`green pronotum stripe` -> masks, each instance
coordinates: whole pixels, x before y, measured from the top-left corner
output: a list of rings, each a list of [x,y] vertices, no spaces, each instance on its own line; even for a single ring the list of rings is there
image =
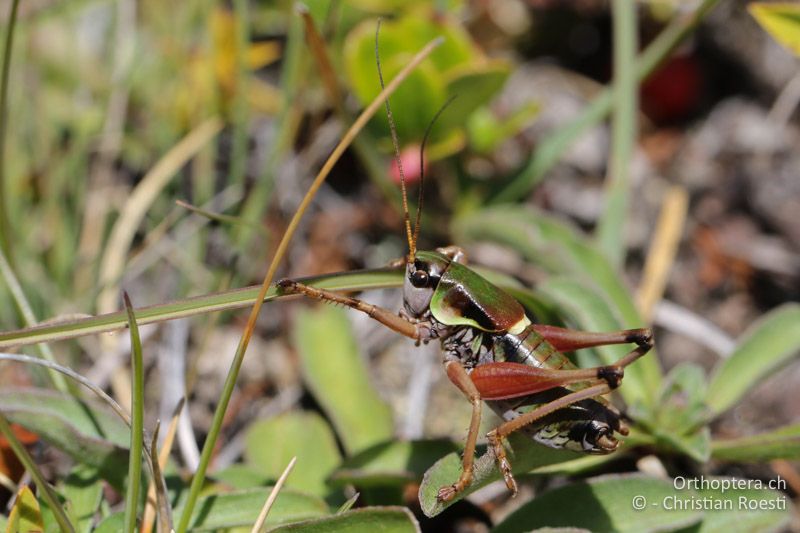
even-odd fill
[[[237,309],[254,305],[260,286],[249,287],[189,298],[182,300],[135,309],[138,325],[142,325],[191,316],[216,311]],[[66,339],[116,330],[127,327],[127,315],[124,310],[109,314],[0,333],[0,349]],[[304,283],[329,290],[365,290],[401,286],[403,269],[376,269],[332,274],[298,279]],[[271,286],[264,301],[269,301],[277,297],[275,288]]]

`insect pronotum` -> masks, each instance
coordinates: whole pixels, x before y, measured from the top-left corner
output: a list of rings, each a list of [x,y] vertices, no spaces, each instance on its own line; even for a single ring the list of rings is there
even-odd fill
[[[612,453],[619,444],[616,434],[627,435],[628,429],[619,412],[601,397],[620,385],[626,367],[648,352],[654,346],[650,328],[603,332],[586,332],[532,323],[519,302],[466,266],[466,257],[462,249],[454,246],[421,252],[416,247],[420,226],[424,172],[420,176],[418,209],[412,231],[406,185],[393,118],[388,99],[385,103],[400,176],[408,254],[399,264],[405,264],[402,309],[397,313],[349,296],[309,286],[289,278],[276,283],[284,294],[302,294],[311,298],[344,305],[362,312],[393,330],[419,342],[440,341],[446,375],[471,403],[472,413],[462,461],[462,471],[457,481],[438,490],[438,500],[448,502],[466,488],[472,480],[474,458],[483,401],[505,421],[485,435],[509,490],[516,495],[517,487],[502,441],[513,432],[521,431],[543,445],[597,454]],[[627,343],[636,345],[631,351],[612,365],[581,369],[575,367],[562,353],[582,348]],[[381,88],[383,84],[376,30],[376,61]],[[427,138],[440,110],[431,122],[424,136],[420,153],[422,159]]]

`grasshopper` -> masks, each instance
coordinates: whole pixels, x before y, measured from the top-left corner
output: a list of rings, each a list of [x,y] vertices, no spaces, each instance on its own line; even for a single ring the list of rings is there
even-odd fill
[[[517,300],[466,266],[466,255],[462,249],[454,246],[428,251],[417,250],[423,195],[424,169],[420,177],[418,206],[413,231],[409,213],[407,191],[389,99],[385,103],[400,176],[405,230],[409,253],[392,264],[405,267],[402,309],[397,313],[350,296],[313,287],[292,279],[282,279],[276,284],[283,294],[300,294],[310,298],[346,306],[364,313],[391,329],[422,344],[438,338],[441,344],[445,374],[472,404],[472,412],[462,460],[462,471],[456,483],[439,488],[437,498],[443,502],[451,501],[471,483],[483,401],[505,421],[487,434],[488,443],[509,490],[516,496],[517,486],[503,442],[513,432],[522,431],[540,444],[594,454],[608,454],[620,445],[615,434],[628,435],[623,415],[602,397],[619,386],[626,367],[648,352],[653,346],[652,330],[644,328],[607,332],[587,332],[533,323]],[[561,353],[589,347],[628,343],[636,345],[629,353],[611,365],[578,369]],[[432,120],[424,136],[420,152],[422,170],[425,142],[443,107]],[[376,59],[381,88],[383,84],[376,36]]]

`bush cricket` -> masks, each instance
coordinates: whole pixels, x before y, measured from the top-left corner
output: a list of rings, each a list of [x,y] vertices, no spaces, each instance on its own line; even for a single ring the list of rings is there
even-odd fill
[[[343,305],[365,313],[387,327],[420,343],[438,339],[441,344],[444,368],[449,379],[471,401],[472,413],[462,460],[462,473],[455,483],[440,488],[437,497],[442,502],[450,501],[468,486],[472,479],[474,458],[483,401],[505,421],[487,434],[488,443],[509,490],[516,495],[517,487],[502,441],[515,431],[521,431],[543,445],[595,454],[614,452],[619,443],[615,434],[628,435],[628,429],[621,414],[602,397],[620,385],[626,367],[648,352],[653,346],[652,332],[647,328],[605,332],[586,332],[533,323],[519,302],[466,266],[464,251],[454,246],[428,251],[416,250],[419,235],[424,179],[424,146],[432,127],[444,108],[440,109],[428,127],[420,149],[421,169],[418,206],[413,231],[409,213],[407,191],[389,99],[385,103],[400,177],[408,255],[395,263],[404,266],[403,306],[399,314],[352,297],[306,285],[289,278],[276,283],[283,294],[301,294],[314,299]],[[628,343],[636,345],[629,353],[611,365],[578,369],[561,353],[596,346]],[[381,88],[383,84],[376,34],[376,60]]]

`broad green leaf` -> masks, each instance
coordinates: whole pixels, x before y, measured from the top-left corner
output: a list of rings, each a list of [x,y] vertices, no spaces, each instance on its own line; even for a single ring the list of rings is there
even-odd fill
[[[433,463],[444,455],[456,451],[459,447],[449,440],[421,440],[408,442],[389,441],[371,447],[344,461],[331,476],[330,483],[337,486],[347,484],[353,484],[359,487],[373,487],[392,485],[400,485],[420,480],[425,472]]]
[[[58,486],[59,491],[67,501],[66,508],[69,516],[77,531],[90,532],[94,516],[100,504],[102,497],[103,483],[99,474],[96,469],[85,465],[77,465],[70,473]]]
[[[343,310],[329,306],[321,306],[313,310],[304,310],[298,314],[292,333],[294,344],[300,353],[304,379],[309,388],[332,422],[347,453],[352,454],[393,437],[392,413],[389,407],[377,393],[371,384],[365,363],[352,334],[350,324],[346,314]]]
[[[689,431],[697,428],[707,420],[709,415],[705,400],[707,387],[703,369],[694,363],[682,363],[673,368],[665,380],[657,412],[658,424],[671,430],[679,432]]]
[[[339,464],[341,459],[332,430],[320,416],[311,412],[299,412],[295,411],[284,414],[277,417],[256,422],[247,429],[245,451],[246,462],[251,465],[259,472],[277,480],[293,456],[297,458],[297,462],[291,474],[287,479],[286,486],[321,496],[329,493],[325,481],[334,468]]]
[[[379,532],[384,533],[414,533],[420,531],[419,526],[413,514],[409,509],[402,507],[366,507],[324,518],[284,525],[269,530],[270,532],[317,533]]]
[[[123,530],[124,524],[124,512],[117,512],[103,519],[93,531],[93,533],[118,533]]]
[[[777,459],[794,460],[800,459],[800,424],[794,424],[769,432],[741,438],[712,441],[711,457],[720,460],[742,462],[765,462]]]
[[[595,533],[614,532],[668,531],[697,522],[703,517],[701,511],[673,509],[666,508],[665,502],[676,494],[683,498],[691,498],[693,491],[676,491],[670,481],[636,475],[606,475],[552,490],[538,496],[515,511],[493,530],[497,533],[524,531],[545,527],[575,527],[587,529]]]
[[[778,42],[793,52],[796,56],[800,56],[800,4],[795,2],[775,3],[754,2],[747,6],[751,14],[766,31]]]
[[[764,315],[743,334],[733,354],[717,367],[709,385],[707,403],[714,414],[720,414],[734,405],[755,385],[800,353],[800,304],[792,303],[783,305]]]
[[[697,488],[694,502],[688,499],[684,490],[675,491],[676,503],[682,500],[689,504],[700,504],[704,512],[703,521],[693,526],[680,531],[684,533],[738,533],[784,531],[791,518],[791,500],[786,494],[766,488],[756,488],[767,484],[759,480],[748,480],[740,478],[730,479],[737,482],[751,483],[751,488],[729,488],[724,491],[721,485],[713,486],[716,481],[722,482],[729,478],[703,478],[710,486]]]
[[[105,406],[93,401],[81,401],[71,396],[44,389],[8,389],[0,391],[0,408],[10,420],[38,434],[46,441],[67,454],[76,461],[99,469],[104,478],[120,487],[127,468],[127,450],[129,443],[129,427]]]
[[[509,72],[509,66],[504,62],[487,60],[472,42],[462,25],[443,15],[436,18],[416,15],[383,22],[379,39],[380,52],[384,79],[388,80],[407,63],[414,51],[431,39],[442,36],[443,42],[419,68],[404,83],[391,98],[399,138],[405,143],[421,141],[430,121],[449,96],[458,95],[452,109],[447,111],[436,128],[431,131],[431,147],[452,135],[453,130],[464,126],[470,113],[490,100],[502,86]],[[380,90],[375,63],[375,20],[367,20],[348,33],[344,44],[343,61],[349,84],[363,105],[370,102]],[[388,120],[384,114],[379,114],[372,120],[377,132],[385,138],[388,134]]]
[[[25,485],[18,491],[16,500],[13,507],[10,512],[6,531],[9,533],[36,533],[44,531],[44,523],[38,501],[29,487]]]
[[[264,487],[209,495],[200,497],[194,509],[188,528],[192,531],[210,531],[242,526],[252,526],[257,520],[259,513],[273,487]],[[314,496],[284,488],[279,493],[267,518],[266,525],[277,525],[329,515],[329,508],[324,501]],[[174,516],[180,516],[183,510],[181,505],[175,512]]]
[[[452,504],[491,482],[502,479],[502,475],[497,468],[493,453],[486,453],[486,446],[479,446],[476,455],[473,480],[467,489],[450,502],[443,504],[437,500],[437,494],[440,488],[450,485],[457,481],[461,473],[461,453],[451,453],[443,457],[427,470],[420,487],[419,496],[422,512],[429,517],[437,515]],[[515,474],[523,474],[540,467],[568,461],[582,456],[582,454],[566,450],[557,450],[540,445],[523,435],[515,434],[510,437],[510,449],[507,449],[508,457]]]
[[[578,282],[594,284],[612,305],[624,328],[643,327],[642,322],[629,291],[607,259],[594,245],[572,228],[531,208],[504,205],[474,212],[454,220],[451,230],[459,244],[485,240],[494,241],[511,247],[529,261],[556,275],[575,277]],[[656,391],[660,390],[661,373],[654,349],[629,369],[628,377],[639,383],[646,394],[642,399],[649,405],[654,404]]]
[[[254,470],[251,466],[241,463],[237,463],[231,465],[220,471],[214,472],[213,479],[234,489],[246,489],[267,486],[269,483],[270,477]]]
[[[709,428],[704,425],[709,416],[709,410],[705,404],[706,384],[703,369],[694,364],[686,363],[675,367],[666,378],[656,410],[648,416],[638,416],[637,420],[641,426],[646,427],[655,440],[655,444],[663,449],[682,453],[701,463],[709,459],[711,445]]]
[[[391,98],[398,136],[404,143],[421,141],[427,124],[446,99],[446,88],[442,73],[430,57],[412,72]],[[351,88],[364,106],[368,103],[381,91],[375,63],[375,20],[367,20],[350,32],[345,41],[343,50],[345,71]],[[398,33],[399,27],[397,21],[388,21],[381,24],[380,44],[381,66],[385,81],[392,79],[419,48],[417,42],[428,42],[421,36],[407,33],[405,39]],[[374,131],[385,137],[390,130],[386,113],[377,113],[372,120]],[[430,140],[435,141],[440,137],[436,135]],[[448,45],[446,41],[440,48]],[[441,129],[438,134],[445,133]]]

